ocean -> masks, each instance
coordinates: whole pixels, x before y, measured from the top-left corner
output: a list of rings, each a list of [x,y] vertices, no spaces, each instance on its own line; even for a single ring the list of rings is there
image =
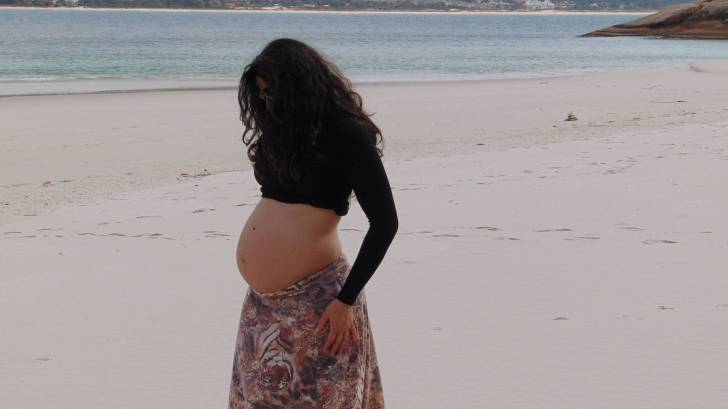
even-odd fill
[[[701,59],[728,58],[728,42],[711,40],[692,40],[627,37],[603,38],[579,38],[579,34],[637,18],[646,14],[443,13],[236,12],[39,9],[35,10],[0,8],[0,95],[17,95],[199,88],[234,88],[244,67],[270,40],[281,37],[295,38],[309,43],[335,62],[354,83],[540,77],[652,65],[677,64]]]

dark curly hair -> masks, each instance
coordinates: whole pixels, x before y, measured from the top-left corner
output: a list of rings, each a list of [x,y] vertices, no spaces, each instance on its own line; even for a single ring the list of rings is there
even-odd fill
[[[370,131],[375,147],[377,143],[377,134],[384,143],[380,130],[364,111],[361,96],[352,89],[352,84],[333,63],[312,47],[298,40],[287,38],[278,38],[268,43],[264,48],[244,69],[239,83],[238,98],[240,109],[240,119],[246,128],[241,138],[248,147],[247,157],[253,163],[256,174],[275,176],[281,185],[291,185],[301,180],[304,170],[302,159],[327,121],[344,117],[353,118]],[[266,93],[272,97],[268,104],[262,99],[255,80],[258,75],[266,82]],[[376,147],[378,154],[383,155],[381,148]],[[246,136],[250,131],[252,136],[246,141]]]

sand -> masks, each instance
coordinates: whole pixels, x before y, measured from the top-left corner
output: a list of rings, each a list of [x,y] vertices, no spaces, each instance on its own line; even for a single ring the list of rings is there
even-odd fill
[[[661,408],[723,408],[728,395],[726,358],[728,306],[728,231],[726,178],[728,167],[727,61],[543,79],[366,85],[359,89],[386,137],[385,160],[400,214],[400,229],[382,265],[365,289],[388,408]],[[233,95],[228,91],[199,91],[0,98],[2,186],[3,220],[0,229],[0,393],[3,408],[166,408],[226,407],[239,311],[246,287],[235,266],[234,251],[239,231],[260,195],[243,154]],[[354,202],[349,215],[341,220],[340,233],[347,254],[353,259],[364,235],[367,220]],[[563,121],[571,111],[579,120]]]

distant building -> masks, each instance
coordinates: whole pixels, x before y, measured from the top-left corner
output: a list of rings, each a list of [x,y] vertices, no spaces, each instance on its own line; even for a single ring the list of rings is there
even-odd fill
[[[498,0],[489,0],[481,4],[481,7],[485,8],[498,9],[506,9],[513,8],[513,4],[511,2]]]
[[[537,10],[552,9],[556,8],[555,4],[549,0],[525,0],[525,7],[528,9]]]

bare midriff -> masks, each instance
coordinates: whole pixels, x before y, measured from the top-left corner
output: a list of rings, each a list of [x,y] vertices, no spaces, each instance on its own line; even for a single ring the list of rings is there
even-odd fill
[[[320,270],[342,253],[342,247],[337,230],[338,223],[341,217],[332,210],[315,207],[304,203],[286,203],[268,198],[261,198],[244,225],[237,246],[236,257],[238,268],[243,278],[252,289],[260,293],[274,292],[285,288]]]

